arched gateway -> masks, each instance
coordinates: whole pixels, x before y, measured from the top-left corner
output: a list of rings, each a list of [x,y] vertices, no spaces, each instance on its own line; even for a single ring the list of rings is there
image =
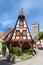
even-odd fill
[[[7,39],[7,41],[10,40],[9,44],[9,48],[10,48],[14,45],[15,46],[19,46],[22,50],[32,48],[33,42],[33,40],[30,34],[30,32],[25,18],[24,14],[23,9],[21,9],[19,15],[15,26],[14,29],[10,31],[7,35],[7,36],[5,40]],[[26,42],[25,43],[25,41],[26,41]]]

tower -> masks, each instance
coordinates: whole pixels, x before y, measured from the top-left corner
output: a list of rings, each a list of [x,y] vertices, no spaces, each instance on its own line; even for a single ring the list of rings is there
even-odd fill
[[[33,26],[32,24],[33,32],[33,38],[36,39],[37,39],[37,37],[39,30],[39,24],[36,22],[34,22]]]

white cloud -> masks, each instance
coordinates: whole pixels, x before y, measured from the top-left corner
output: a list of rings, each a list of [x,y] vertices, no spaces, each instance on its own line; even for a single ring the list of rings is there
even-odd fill
[[[3,21],[2,23],[2,27],[5,27],[10,25],[11,24],[13,23],[9,21]]]
[[[15,20],[10,18],[11,17],[6,14],[2,15],[0,17],[0,23],[2,27],[6,27],[7,26],[8,27],[13,25]]]
[[[21,1],[19,6],[23,7],[26,12],[29,8],[29,10],[33,8],[34,8],[38,9],[43,8],[42,4],[43,6],[43,0],[23,0]]]
[[[2,12],[0,14],[4,12],[4,15],[2,15],[0,16],[0,21],[2,25],[2,27],[6,27],[6,26],[12,26],[12,24],[14,24],[14,22],[17,22],[15,21],[15,18],[17,19],[18,14],[19,15],[18,13],[19,13],[20,8],[23,8],[25,15],[28,16],[27,19],[29,19],[30,22],[29,22],[29,24],[33,23],[34,20],[36,20],[39,21],[39,23],[42,21],[43,22],[43,0],[19,0],[18,2],[17,0],[5,0],[3,1],[3,0],[0,0],[0,2],[1,4],[0,4],[0,8]],[[29,19],[29,16],[30,16],[30,19]],[[5,3],[7,3],[6,5]],[[43,26],[43,25],[42,25],[43,23],[41,25]],[[31,19],[31,21],[30,20]],[[7,1],[7,2],[6,2]],[[4,11],[5,10],[5,11]],[[28,21],[28,20],[27,20]],[[13,22],[13,23],[12,23]]]

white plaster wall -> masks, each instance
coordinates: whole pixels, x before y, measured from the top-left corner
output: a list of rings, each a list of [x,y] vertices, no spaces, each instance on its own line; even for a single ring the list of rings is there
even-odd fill
[[[24,20],[24,25],[26,25],[26,22]]]
[[[2,43],[0,41],[0,51],[2,51]]]
[[[41,38],[40,42],[41,40],[42,47],[43,45],[43,40]]]
[[[31,40],[30,36],[26,37]]]
[[[24,25],[24,27],[27,27],[27,25]]]
[[[15,39],[14,35],[12,38],[13,39]]]
[[[17,39],[19,39],[18,35],[16,38]]]
[[[26,39],[26,37],[23,37],[23,39]]]
[[[27,33],[27,36],[29,36],[29,33]]]
[[[19,27],[18,23],[16,27]]]

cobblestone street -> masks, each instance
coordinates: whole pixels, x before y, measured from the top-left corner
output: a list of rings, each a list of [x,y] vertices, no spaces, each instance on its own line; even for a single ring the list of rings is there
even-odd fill
[[[43,50],[40,50],[36,49],[37,53],[37,54],[29,59],[23,61],[13,64],[7,62],[3,60],[3,57],[2,59],[0,55],[0,65],[43,65]]]
[[[21,62],[19,62],[15,64],[12,65],[43,65],[43,50],[40,50],[36,49],[37,53],[36,55],[29,59]]]

